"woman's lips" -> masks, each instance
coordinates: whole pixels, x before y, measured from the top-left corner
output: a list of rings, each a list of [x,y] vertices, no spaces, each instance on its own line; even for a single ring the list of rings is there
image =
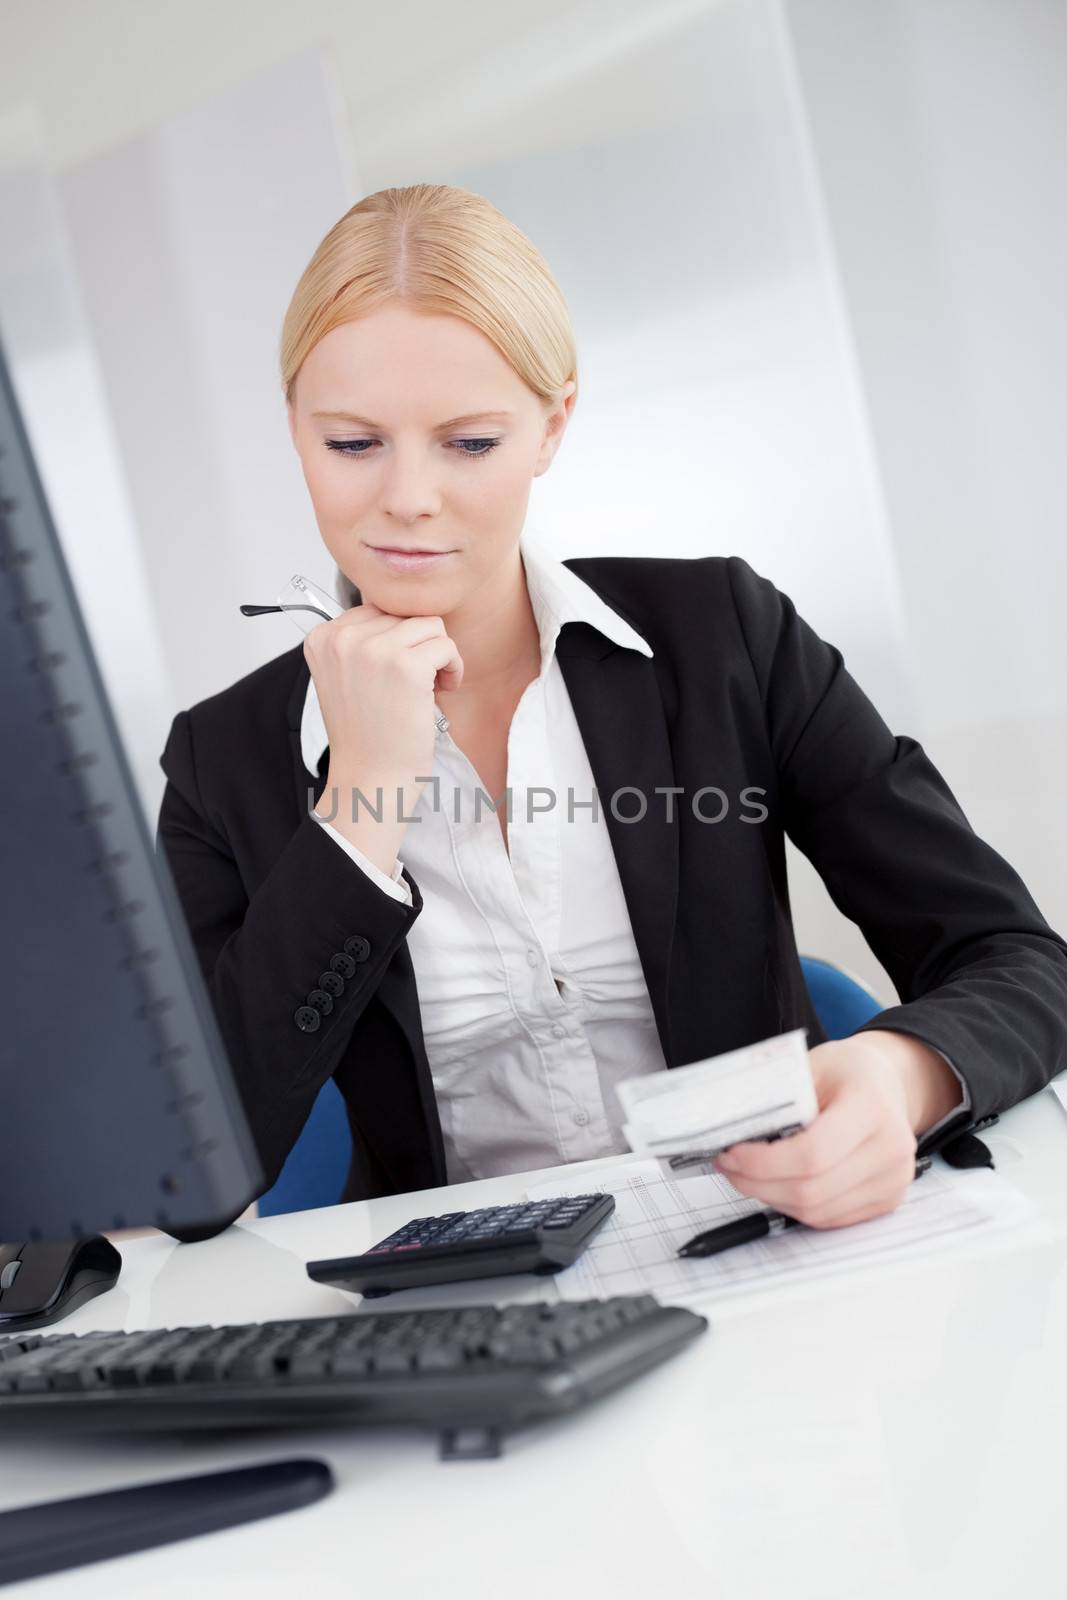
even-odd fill
[[[442,551],[422,552],[369,545],[371,552],[391,570],[398,572],[423,572],[441,563],[457,552],[451,551]]]

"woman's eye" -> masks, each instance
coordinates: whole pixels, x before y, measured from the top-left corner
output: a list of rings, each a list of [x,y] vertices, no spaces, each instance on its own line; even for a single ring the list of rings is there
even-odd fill
[[[477,438],[454,441],[461,446],[469,445],[482,446],[486,448],[473,451],[460,450],[460,453],[468,455],[476,459],[488,455],[496,448],[500,441],[494,438]]]
[[[469,438],[450,442],[450,447],[455,449],[456,453],[470,459],[484,459],[499,445],[500,440],[496,438]],[[324,441],[328,450],[351,456],[364,456],[373,452],[368,447],[374,444],[373,440],[328,440]],[[466,449],[467,446],[480,447],[475,449]]]

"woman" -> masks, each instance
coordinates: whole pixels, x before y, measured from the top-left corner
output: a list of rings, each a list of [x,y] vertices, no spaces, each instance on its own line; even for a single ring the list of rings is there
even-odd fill
[[[558,451],[577,397],[575,341],[562,295],[533,245],[482,197],[446,186],[421,185],[369,195],[337,222],[315,251],[286,313],[280,357],[291,434],[348,609],[285,654],[175,718],[162,761],[168,780],[158,826],[271,1185],[328,1076],[347,1102],[355,1155],[342,1200],[623,1151],[616,1082],[805,1026],[820,1109],[812,1125],[786,1142],[738,1144],[719,1163],[736,1187],[816,1227],[839,1226],[893,1209],[913,1176],[915,1156],[1037,1090],[1067,1063],[1067,944],[1049,928],[1016,873],[972,828],[918,742],[893,735],[829,646],[796,613],[790,600],[739,557],[550,559],[523,531],[530,485]],[[840,909],[858,923],[902,998],[851,1037],[828,1043],[803,986],[790,915],[784,834],[811,858]]]

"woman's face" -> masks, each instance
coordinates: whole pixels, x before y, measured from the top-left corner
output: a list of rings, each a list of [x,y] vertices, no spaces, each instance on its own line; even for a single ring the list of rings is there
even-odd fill
[[[306,357],[297,379],[288,419],[322,538],[335,562],[368,600],[393,615],[447,615],[512,572],[532,481],[547,468],[561,440],[573,401],[573,380],[555,412],[521,380],[490,340],[459,316],[419,314],[396,302],[326,333]],[[422,562],[387,552],[433,551],[437,558]]]

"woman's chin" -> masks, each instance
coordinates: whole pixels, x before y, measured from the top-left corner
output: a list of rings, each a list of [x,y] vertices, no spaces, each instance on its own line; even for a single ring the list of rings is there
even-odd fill
[[[410,574],[383,580],[379,575],[372,581],[357,585],[364,601],[369,601],[384,612],[400,617],[433,616],[443,615],[455,606],[455,597],[449,592],[452,586],[445,586],[428,576],[416,578]]]

